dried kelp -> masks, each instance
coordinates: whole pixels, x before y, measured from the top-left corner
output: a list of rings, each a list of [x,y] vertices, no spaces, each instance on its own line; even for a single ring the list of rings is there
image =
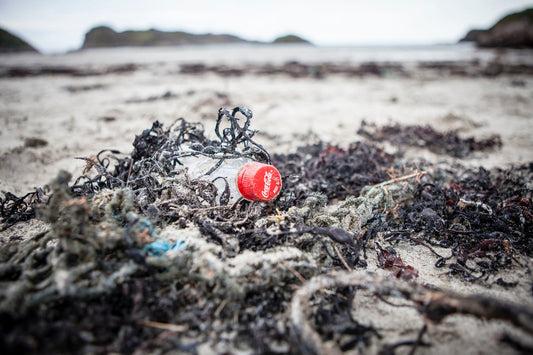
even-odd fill
[[[474,77],[494,77],[504,74],[511,74],[523,76],[533,74],[533,66],[529,64],[517,64],[496,62],[481,63],[476,60],[470,61],[420,62],[415,69],[400,63],[390,62],[369,62],[357,64],[351,63],[311,62],[290,61],[278,64],[257,64],[234,65],[222,64],[208,65],[201,63],[182,64],[179,70],[180,74],[191,75],[199,75],[214,74],[224,77],[238,77],[246,75],[270,76],[277,75],[284,75],[294,78],[306,78],[321,79],[334,75],[342,75],[348,77],[383,77],[392,76],[396,77],[429,76],[433,78],[435,72],[445,76]]]
[[[145,212],[158,210],[153,202],[164,193],[174,195],[176,199],[187,199],[173,188],[173,176],[179,174],[181,164],[180,159],[194,154],[211,157],[218,161],[206,175],[213,174],[224,160],[246,157],[263,162],[270,162],[270,157],[266,150],[252,139],[255,132],[249,129],[252,112],[243,108],[237,108],[232,111],[220,110],[215,131],[219,140],[208,140],[204,135],[203,127],[196,123],[189,123],[182,119],[175,121],[168,129],[164,129],[162,124],[156,121],[151,128],[136,137],[133,143],[134,149],[130,156],[121,158],[118,151],[103,151],[93,158],[84,158],[88,163],[86,173],[93,168],[99,173],[95,176],[83,175],[76,180],[73,189],[76,194],[83,195],[96,192],[104,188],[130,188],[138,197],[141,209]],[[199,195],[195,197],[198,201],[188,201],[190,207],[215,206],[215,188],[213,184],[205,181],[195,181]],[[241,127],[235,116],[239,112],[247,118]],[[224,127],[224,119],[228,119],[229,127]],[[100,157],[104,153],[113,153],[109,156]]]
[[[93,157],[85,157],[84,174],[68,186],[69,175],[61,172],[50,186],[51,194],[35,202],[8,195],[2,205],[6,218],[20,219],[18,211],[34,213],[39,204],[40,217],[50,224],[49,230],[3,250],[0,261],[0,283],[5,286],[0,301],[0,317],[11,327],[2,329],[1,347],[7,351],[71,352],[81,350],[91,352],[125,352],[169,345],[193,351],[200,344],[210,344],[217,353],[227,351],[240,342],[269,351],[274,340],[290,351],[287,330],[280,327],[276,319],[282,319],[292,292],[288,285],[296,279],[294,273],[308,279],[319,270],[308,249],[331,248],[332,243],[353,244],[351,234],[339,228],[306,225],[304,219],[298,227],[292,217],[286,219],[287,236],[298,234],[300,238],[274,250],[248,251],[237,235],[264,223],[272,223],[272,227],[282,230],[268,215],[274,206],[243,201],[230,206],[215,202],[216,189],[210,180],[191,180],[179,160],[191,152],[180,148],[185,143],[198,154],[225,159],[247,156],[260,161],[270,162],[270,155],[252,139],[254,132],[249,129],[252,112],[238,107],[232,113],[221,109],[215,130],[218,140],[207,140],[200,125],[179,120],[167,130],[158,122],[135,138],[133,154],[125,156],[114,150],[105,150]],[[157,328],[185,334],[193,341],[184,345],[178,340],[153,338]],[[271,318],[254,327],[249,324],[259,315]],[[226,346],[219,339],[228,332],[234,332]],[[239,112],[246,117],[242,125],[235,116]],[[247,239],[260,243],[260,236]],[[297,242],[307,238],[305,246]]]
[[[405,265],[401,257],[397,255],[396,251],[392,247],[382,248],[376,241],[376,249],[379,267],[392,270],[396,278],[400,278],[407,281],[418,277],[418,270],[409,265]]]
[[[426,148],[433,152],[440,154],[446,154],[454,157],[463,158],[477,151],[484,151],[501,147],[502,143],[500,136],[496,135],[483,139],[479,140],[474,137],[461,138],[455,131],[443,133],[435,131],[430,125],[422,126],[418,125],[410,126],[405,126],[398,124],[388,125],[380,127],[363,121],[357,133],[374,141],[382,142],[387,141],[394,145],[399,146],[403,145]]]

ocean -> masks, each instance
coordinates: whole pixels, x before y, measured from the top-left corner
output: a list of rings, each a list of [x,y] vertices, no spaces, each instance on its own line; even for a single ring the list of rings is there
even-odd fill
[[[328,62],[357,64],[370,62],[383,63],[440,62],[451,62],[474,61],[487,62],[497,59],[512,64],[533,64],[533,50],[513,50],[481,49],[470,43],[460,43],[458,44],[423,45],[369,46],[350,46],[340,47],[293,45],[275,45],[245,44],[163,47],[130,47],[94,49],[51,55],[27,54],[0,55],[0,66],[69,65],[114,65],[127,63],[156,65],[163,64],[203,63],[210,65],[261,64],[269,63],[278,64],[293,61],[308,63]]]

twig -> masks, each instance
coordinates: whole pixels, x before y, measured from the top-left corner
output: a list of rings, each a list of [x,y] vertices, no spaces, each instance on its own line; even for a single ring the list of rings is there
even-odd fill
[[[422,337],[425,333],[427,330],[427,326],[425,323],[424,325],[420,331],[419,332],[416,340],[411,349],[409,353],[409,355],[414,355],[416,351],[418,346],[422,343]]]
[[[126,189],[129,186],[130,178],[132,170],[133,164],[133,160],[131,160],[130,163],[129,170],[128,168],[128,173],[126,181]]]
[[[228,299],[224,299],[217,308],[214,313],[214,315],[217,319],[218,318],[220,314],[223,309],[227,304],[229,302]]]
[[[282,259],[279,259],[280,263],[286,267],[291,273],[303,283],[305,283],[307,280],[296,270]]]
[[[440,258],[445,258],[445,257],[436,252],[433,248],[422,241],[416,238],[412,237],[409,233],[403,232],[399,231],[401,232],[392,232],[390,233],[386,236],[383,238],[387,241],[393,241],[399,238],[400,237],[404,237],[408,239],[408,240],[412,242],[423,246],[427,248],[432,253]]]
[[[426,174],[426,172],[424,171],[415,171],[417,172],[411,174],[396,178],[379,183],[371,186],[372,187],[383,187],[383,186],[402,181],[407,180],[411,178],[419,178]]]
[[[333,247],[337,254],[344,266],[348,271],[352,271],[352,270],[349,266],[344,258],[341,253],[337,246],[334,244],[333,243]]]
[[[147,320],[140,319],[136,321],[138,322],[136,323],[154,328],[161,329],[174,332],[184,332],[188,330],[188,326],[186,325],[180,325],[168,323],[159,322]]]

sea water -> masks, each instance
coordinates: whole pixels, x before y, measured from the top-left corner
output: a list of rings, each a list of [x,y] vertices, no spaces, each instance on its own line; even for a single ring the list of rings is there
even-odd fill
[[[281,45],[251,44],[233,44],[159,47],[130,47],[91,49],[60,54],[45,55],[33,54],[18,54],[0,55],[0,66],[33,66],[37,65],[60,66],[85,65],[117,65],[129,63],[143,65],[181,64],[200,63],[211,65],[264,64],[281,64],[292,61],[308,63],[330,62],[355,64],[372,62],[383,63],[437,62],[442,61],[453,62],[474,61],[487,62],[497,59],[512,64],[533,64],[533,50],[513,50],[481,49],[470,43],[461,43],[457,44],[374,46],[317,46],[285,44]]]

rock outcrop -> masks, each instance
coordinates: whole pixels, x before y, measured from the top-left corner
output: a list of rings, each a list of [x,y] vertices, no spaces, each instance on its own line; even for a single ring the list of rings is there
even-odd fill
[[[184,45],[207,44],[234,43],[245,43],[247,41],[236,36],[224,34],[193,34],[185,32],[166,32],[153,29],[142,31],[131,31],[117,32],[110,28],[105,26],[101,26],[92,29],[86,34],[82,49],[108,47],[137,46],[169,46]]]
[[[105,26],[100,26],[92,29],[86,33],[84,42],[81,49],[110,47],[139,46],[168,46],[191,45],[245,43],[257,43],[268,44],[267,42],[249,41],[233,35],[227,34],[194,34],[180,31],[174,32],[168,32],[152,29],[144,31],[130,31],[116,32],[112,28]],[[273,44],[286,43],[294,43],[311,44],[310,42],[296,35],[289,35],[279,37],[272,41]]]
[[[25,41],[18,37],[5,30],[0,28],[0,53],[7,53],[30,52],[38,52],[37,50]]]
[[[533,7],[526,10],[508,15],[500,20],[488,30],[472,30],[460,41],[475,41],[479,47],[498,47],[521,48],[533,48]]]
[[[476,42],[479,40],[480,36],[482,36],[488,32],[488,30],[480,29],[472,29],[474,30],[470,30],[459,42]]]
[[[289,34],[289,35],[282,36],[277,38],[272,42],[275,44],[283,44],[287,43],[292,44],[311,44],[310,42],[296,35]]]

